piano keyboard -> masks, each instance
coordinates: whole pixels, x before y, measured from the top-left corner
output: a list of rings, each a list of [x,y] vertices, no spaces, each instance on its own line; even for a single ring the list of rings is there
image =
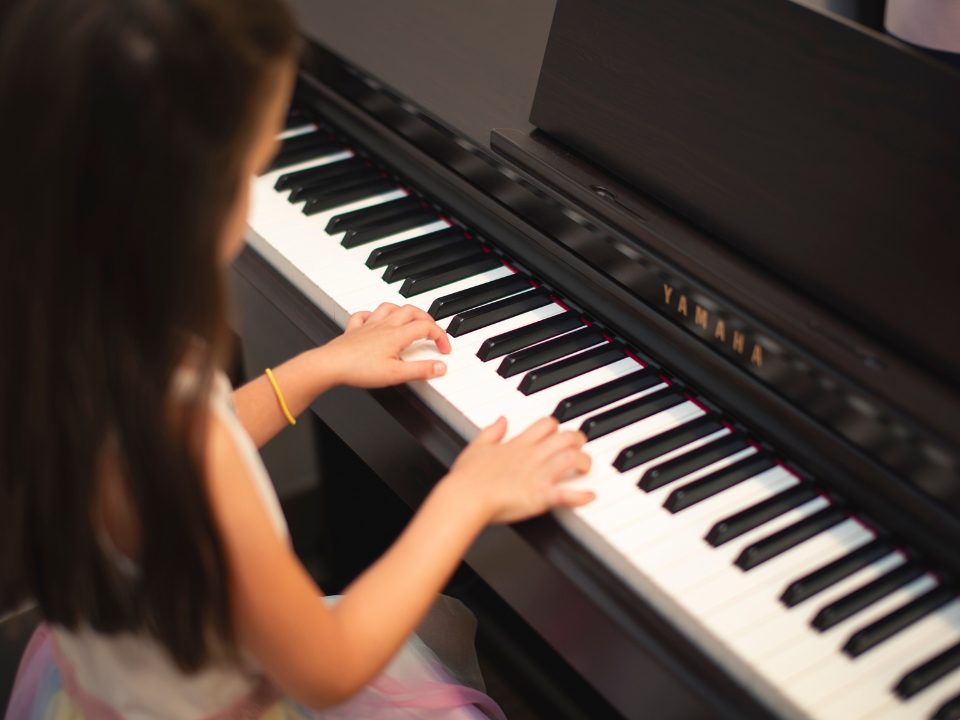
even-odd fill
[[[251,202],[249,243],[342,327],[352,313],[387,303],[416,305],[447,325],[453,352],[442,357],[432,343],[420,342],[403,353],[406,360],[442,359],[449,369],[443,377],[411,384],[427,403],[468,440],[503,413],[512,437],[543,415],[553,414],[565,428],[584,430],[594,465],[588,475],[571,482],[596,493],[595,503],[555,514],[572,533],[731,672],[785,716],[821,720],[960,719],[960,604],[954,588],[844,508],[843,500],[790,469],[746,431],[698,399],[511,264],[509,260],[326,131],[292,113],[274,168],[255,180]]]

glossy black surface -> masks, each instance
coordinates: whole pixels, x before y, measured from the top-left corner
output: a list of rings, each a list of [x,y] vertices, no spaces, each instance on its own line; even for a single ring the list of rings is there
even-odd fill
[[[271,164],[270,169],[275,170],[290,166],[324,153],[328,151],[333,152],[340,149],[339,145],[331,140],[321,132],[316,132],[296,136],[283,141],[282,146]]]
[[[933,612],[954,598],[956,593],[951,587],[940,586],[915,599],[887,616],[856,632],[844,646],[843,651],[852,657],[856,657],[869,650],[890,637]]]
[[[823,608],[814,619],[812,623],[814,627],[822,631],[826,630],[921,576],[924,572],[916,563],[908,562],[870,583]]]
[[[614,465],[620,472],[625,472],[637,466],[655,459],[709,435],[719,431],[724,428],[723,422],[716,415],[707,415],[672,429],[624,449],[615,460]]]
[[[589,418],[582,424],[580,430],[586,434],[588,441],[596,439],[628,425],[634,423],[682,403],[686,398],[672,388],[667,388],[645,396]]]
[[[369,197],[390,191],[396,186],[390,179],[372,177],[368,179],[359,177],[355,183],[345,183],[342,188],[324,193],[312,192],[305,202],[303,210],[304,215],[311,215]]]
[[[717,547],[755,528],[816,497],[817,491],[812,483],[802,483],[758,504],[718,522],[708,533],[705,539],[712,546]]]
[[[767,453],[761,452],[678,488],[671,493],[663,505],[668,511],[676,513],[717,494],[735,485],[770,469],[776,464]]]
[[[466,240],[450,245],[434,251],[427,251],[399,262],[389,264],[382,275],[382,279],[388,283],[394,282],[443,267],[466,258],[475,258],[483,255],[481,244],[475,241]]]
[[[932,684],[944,676],[960,667],[960,643],[946,650],[917,668],[906,674],[897,684],[895,692],[903,698],[909,698]]]
[[[419,200],[412,197],[406,197],[380,204],[375,206],[337,215],[330,219],[325,229],[328,234],[332,234],[350,229],[359,229],[371,227],[390,219],[405,215],[411,211],[423,209]]]
[[[613,363],[626,357],[622,347],[612,342],[602,346],[588,350],[575,356],[558,361],[529,372],[520,383],[518,390],[525,395],[530,395],[570,379]]]
[[[750,447],[750,444],[746,437],[739,433],[732,433],[686,453],[652,467],[645,471],[638,484],[642,490],[649,492]]]
[[[791,608],[888,554],[892,549],[889,543],[881,540],[874,540],[808,575],[793,582],[786,589],[781,599],[785,605]]]
[[[398,293],[404,297],[411,297],[496,268],[500,266],[500,259],[490,253],[481,253],[477,255],[473,255],[409,277],[405,281]]]
[[[960,264],[960,150],[955,129],[960,126],[960,73],[905,44],[859,26],[842,23],[792,0],[713,0],[677,0],[667,3],[596,3],[589,0],[558,0],[530,119],[540,129],[662,201],[824,305],[960,387],[960,324],[953,310],[960,302],[955,270]]]
[[[345,247],[355,247],[377,241],[401,232],[426,225],[436,221],[436,215],[427,210],[420,209],[380,224],[362,229],[351,229],[346,232],[342,241]]]
[[[314,180],[321,181],[329,177],[357,170],[365,167],[366,161],[362,158],[352,157],[323,165],[319,167],[309,168],[281,175],[275,184],[275,189],[279,191],[307,187]]]
[[[447,328],[448,334],[457,337],[482,329],[491,325],[552,303],[549,292],[542,289],[532,289],[511,297],[459,313],[452,319]]]
[[[574,311],[570,311],[545,319],[524,327],[485,340],[478,352],[478,357],[484,362],[495,359],[550,338],[583,326],[580,314]]]
[[[505,277],[445,296],[435,299],[428,311],[434,319],[439,320],[464,312],[520,292],[531,289],[529,277],[524,274],[516,274]]]
[[[603,334],[597,327],[581,327],[580,329],[510,354],[501,363],[497,371],[500,376],[505,378],[513,376],[578,351],[583,350],[604,341]]]
[[[842,508],[832,506],[818,512],[745,548],[735,562],[742,569],[749,570],[792,548],[847,519],[847,512]]]
[[[462,229],[452,227],[407,240],[401,241],[377,248],[372,251],[366,262],[367,267],[372,269],[385,266],[394,263],[400,263],[424,252],[435,250],[465,239]]]
[[[661,383],[661,379],[649,369],[645,369],[634,372],[562,400],[551,415],[561,422],[576,418],[634,394],[651,388]]]

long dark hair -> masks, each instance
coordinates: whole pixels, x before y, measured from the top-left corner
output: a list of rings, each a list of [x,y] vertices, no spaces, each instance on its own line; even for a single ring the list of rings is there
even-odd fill
[[[212,376],[225,341],[225,302],[217,255],[222,225],[239,189],[242,159],[254,136],[259,107],[284,58],[292,58],[298,44],[294,21],[280,0],[17,0],[4,3],[0,33],[0,614],[34,598],[48,621],[73,629],[85,624],[103,633],[147,632],[165,646],[183,671],[196,670],[211,658],[213,637],[233,650],[224,552],[206,497],[195,438],[201,437]],[[125,483],[138,519],[140,574],[125,577],[105,554],[95,512],[98,460],[112,437],[117,439]],[[187,398],[180,422],[172,422],[171,380],[199,337],[207,349],[198,355],[198,382]]]

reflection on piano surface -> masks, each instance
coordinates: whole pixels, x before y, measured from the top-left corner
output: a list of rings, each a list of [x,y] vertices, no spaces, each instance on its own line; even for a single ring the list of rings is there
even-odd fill
[[[716,711],[719,716],[872,720],[960,718],[960,601],[951,563],[956,548],[944,550],[933,526],[925,539],[863,499],[872,492],[842,479],[852,466],[828,472],[829,462],[800,456],[795,443],[744,411],[750,403],[732,407],[666,359],[661,345],[641,341],[659,330],[650,320],[640,332],[596,311],[604,304],[527,258],[518,247],[465,219],[470,209],[448,205],[408,177],[396,156],[386,161],[353,133],[374,137],[365,126],[390,117],[400,139],[417,138],[424,118],[395,107],[357,72],[342,83],[355,93],[346,101],[312,81],[300,89],[275,165],[254,183],[248,243],[294,287],[342,327],[350,314],[385,303],[412,304],[444,322],[453,343],[446,376],[412,385],[417,396],[465,440],[503,414],[513,435],[544,414],[587,434],[594,468],[575,484],[597,492],[594,504],[556,514],[555,521],[605,568],[759,704],[734,699]],[[736,312],[664,272],[634,284],[651,288],[648,303],[662,302],[681,327],[725,345],[759,376],[785,354],[784,347],[739,320],[723,322]],[[590,210],[544,187],[543,177],[501,171],[499,194],[488,179],[496,166],[487,155],[476,174],[479,192],[502,196],[506,177],[583,228],[599,230],[585,219]],[[422,342],[405,351],[406,359],[441,358],[433,343]],[[485,155],[461,140],[463,158]],[[648,717],[673,717],[668,707]],[[418,153],[430,150],[421,133]],[[451,136],[432,127],[440,142]]]

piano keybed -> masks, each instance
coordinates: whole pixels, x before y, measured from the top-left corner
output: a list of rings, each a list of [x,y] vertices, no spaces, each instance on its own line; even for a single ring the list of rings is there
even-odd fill
[[[773,449],[761,446],[742,428],[672,381],[669,376],[590,321],[496,251],[323,129],[292,112],[274,168],[253,182],[249,243],[342,327],[353,312],[373,309],[381,303],[412,304],[446,323],[454,351],[443,357],[431,342],[417,343],[402,354],[408,360],[441,359],[448,367],[444,377],[410,384],[431,408],[468,440],[502,414],[508,418],[510,438],[542,416],[553,414],[564,428],[584,430],[593,465],[589,475],[570,482],[596,492],[596,501],[584,507],[555,513],[562,524],[692,637],[703,640],[744,684],[761,684],[768,700],[790,716],[832,720],[897,720],[909,718],[960,719],[960,604],[954,588],[845,508],[843,500],[785,465]]]

